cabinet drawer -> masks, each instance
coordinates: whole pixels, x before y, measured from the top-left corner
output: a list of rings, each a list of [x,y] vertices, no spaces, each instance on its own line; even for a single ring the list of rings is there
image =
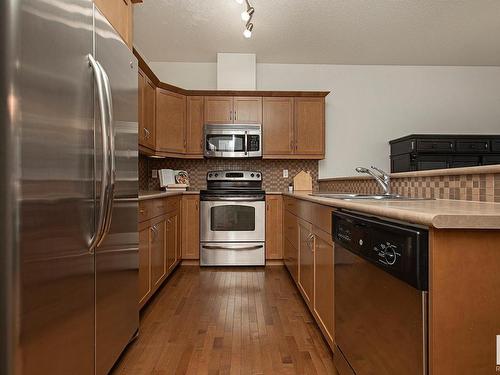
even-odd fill
[[[297,215],[298,207],[297,203],[297,199],[286,196],[284,198],[284,209],[294,214],[295,215]]]
[[[298,248],[298,218],[294,215],[291,213],[287,211],[285,211],[284,216],[284,235],[285,239],[289,241],[295,248]]]
[[[156,217],[165,214],[166,210],[165,211],[166,205],[165,200],[164,198],[160,198],[158,199],[154,199],[150,201],[151,203],[151,217]]]
[[[457,140],[456,145],[456,151],[459,152],[475,153],[476,152],[488,152],[490,148],[489,141],[487,140]]]
[[[488,156],[483,156],[482,160],[482,164],[485,165],[493,165],[500,164],[500,155],[486,155]]]
[[[148,200],[139,201],[139,203],[138,222],[142,222],[151,218],[151,213],[152,215],[151,208],[151,201],[149,200]]]
[[[170,197],[166,199],[164,207],[165,211],[165,213],[177,210],[180,210],[180,202],[181,198],[180,196],[176,196],[174,197]]]
[[[454,140],[450,139],[444,139],[440,140],[417,140],[417,151],[424,152],[450,152],[454,151],[455,145]]]

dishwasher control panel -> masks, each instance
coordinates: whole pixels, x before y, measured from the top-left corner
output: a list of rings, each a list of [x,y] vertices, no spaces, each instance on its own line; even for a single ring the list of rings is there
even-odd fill
[[[332,226],[333,240],[336,246],[341,246],[353,253],[420,290],[427,290],[428,286],[428,231],[418,227],[384,220],[355,213],[342,211],[337,211],[332,214]]]

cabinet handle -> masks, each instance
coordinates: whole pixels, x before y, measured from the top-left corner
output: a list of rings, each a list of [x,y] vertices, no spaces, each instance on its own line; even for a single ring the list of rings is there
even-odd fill
[[[142,214],[146,213],[145,212],[144,208],[143,210],[142,208],[139,212]]]
[[[232,115],[232,111],[230,111],[230,120],[233,120]]]
[[[294,142],[292,139],[290,142],[290,149],[293,150],[294,150]]]
[[[234,120],[237,121],[237,111],[234,111]]]

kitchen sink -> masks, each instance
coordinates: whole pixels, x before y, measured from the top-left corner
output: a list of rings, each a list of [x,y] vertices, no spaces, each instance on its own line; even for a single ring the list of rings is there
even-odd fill
[[[360,194],[336,193],[324,193],[318,192],[320,193],[313,193],[309,195],[313,196],[327,198],[347,200],[432,200],[435,198],[420,198],[403,196],[395,194],[382,194],[378,195]]]

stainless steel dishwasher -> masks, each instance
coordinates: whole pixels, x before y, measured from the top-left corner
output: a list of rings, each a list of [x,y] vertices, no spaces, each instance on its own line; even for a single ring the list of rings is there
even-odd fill
[[[332,217],[335,264],[335,351],[334,356],[335,364],[340,374],[372,375],[420,375],[428,373],[428,234],[428,229],[379,219],[347,211],[336,211]]]

